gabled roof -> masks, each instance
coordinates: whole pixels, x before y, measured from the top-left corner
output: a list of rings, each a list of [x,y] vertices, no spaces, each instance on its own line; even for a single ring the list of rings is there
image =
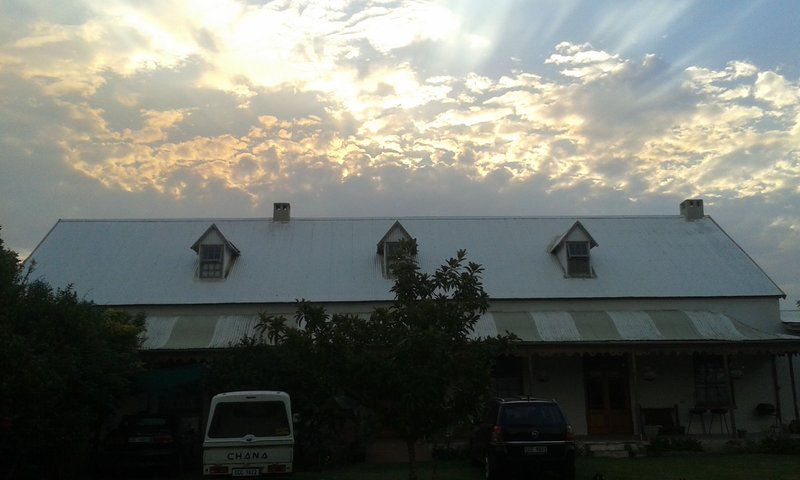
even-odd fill
[[[551,253],[555,253],[562,247],[565,242],[575,230],[581,230],[589,240],[589,248],[592,248],[598,246],[597,242],[594,239],[584,226],[582,225],[580,221],[576,221],[564,234],[554,240],[551,247],[547,250]]]
[[[407,239],[410,240],[413,238],[403,226],[399,221],[395,221],[393,225],[389,229],[383,236],[377,244],[377,254],[383,254],[383,246],[385,242],[389,239],[393,232],[398,231]]]
[[[213,222],[208,228],[195,242],[190,248],[199,254],[199,246],[208,235],[213,232],[216,232],[219,237],[223,240],[223,244],[231,251],[234,256],[239,256],[240,252],[233,243],[230,242]]]
[[[72,284],[79,295],[102,305],[159,305],[262,303],[293,303],[298,297],[317,302],[352,302],[391,301],[393,280],[383,277],[381,258],[375,254],[375,239],[382,237],[395,218],[360,219],[294,219],[284,223],[261,219],[123,220],[60,220],[25,262],[36,265],[30,280],[41,278],[58,288]],[[709,216],[690,222],[678,216],[584,217],[580,222],[603,247],[592,253],[592,265],[599,275],[590,282],[565,278],[560,266],[547,251],[552,239],[576,225],[576,217],[473,217],[401,218],[402,226],[413,232],[420,245],[417,259],[423,271],[432,272],[459,249],[467,249],[469,260],[484,265],[484,288],[493,299],[657,298],[694,297],[777,297],[785,294]],[[197,256],[185,247],[206,232],[212,222],[247,255],[239,260],[224,282],[196,282]]]

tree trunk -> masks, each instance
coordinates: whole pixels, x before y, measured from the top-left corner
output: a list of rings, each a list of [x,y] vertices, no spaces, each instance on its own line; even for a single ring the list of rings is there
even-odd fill
[[[416,455],[415,447],[416,442],[413,440],[406,440],[408,453],[409,475],[409,480],[417,480],[418,478],[416,468],[416,464],[415,453]]]

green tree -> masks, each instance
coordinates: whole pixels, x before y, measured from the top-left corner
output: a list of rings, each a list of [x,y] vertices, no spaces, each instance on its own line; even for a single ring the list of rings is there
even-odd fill
[[[5,312],[1,305],[8,305],[18,289],[20,269],[21,267],[16,253],[5,248],[2,238],[0,236],[0,316]]]
[[[416,446],[419,441],[440,433],[476,413],[489,394],[491,367],[497,355],[507,347],[507,339],[477,339],[472,336],[477,322],[488,306],[488,297],[481,282],[482,266],[467,261],[466,251],[460,251],[432,274],[422,272],[416,260],[416,243],[405,242],[391,261],[391,271],[396,280],[392,290],[396,298],[389,307],[376,309],[368,318],[346,315],[327,315],[323,308],[304,301],[298,302],[294,328],[281,316],[262,316],[260,326],[263,335],[247,340],[231,352],[220,357],[212,370],[212,379],[239,388],[282,388],[289,392],[304,418],[306,431],[322,431],[334,438],[342,421],[341,408],[343,404],[360,405],[377,415],[382,424],[391,428],[407,444],[410,479],[416,479]]]
[[[368,332],[363,329],[364,321],[353,315],[328,315],[322,307],[299,300],[293,322],[302,329],[294,328],[284,316],[261,315],[258,335],[245,339],[233,348],[219,354],[212,363],[208,381],[211,391],[275,389],[290,392],[294,412],[299,413],[301,422],[296,431],[298,446],[298,461],[320,466],[332,460],[357,457],[363,455],[368,413],[350,396],[353,390],[348,379],[365,365],[360,349],[369,346]],[[359,430],[349,444],[342,443],[342,433],[346,424],[355,425]]]
[[[16,254],[6,249],[0,240],[0,354],[0,415],[2,423],[3,458],[10,463],[3,466],[19,476],[68,476],[74,472],[69,469],[88,457],[95,446],[101,426],[114,411],[117,401],[128,392],[129,379],[141,368],[138,357],[139,335],[143,327],[143,320],[118,311],[106,310],[79,299],[73,289],[55,290],[43,282],[27,282],[21,271]]]
[[[396,280],[392,290],[396,297],[390,308],[375,310],[370,321],[380,344],[389,348],[383,353],[381,365],[384,371],[375,379],[377,385],[375,405],[383,421],[405,440],[408,452],[410,480],[416,479],[415,448],[417,442],[435,435],[475,414],[490,393],[491,367],[497,355],[505,349],[507,338],[491,340],[472,338],[476,324],[488,307],[488,296],[483,288],[481,277],[484,268],[467,260],[466,252],[461,250],[432,274],[422,273],[416,259],[416,243],[404,242],[393,262],[391,270]]]

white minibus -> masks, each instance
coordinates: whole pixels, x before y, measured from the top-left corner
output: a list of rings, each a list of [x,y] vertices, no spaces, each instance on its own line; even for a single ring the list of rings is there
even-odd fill
[[[289,475],[292,471],[294,436],[290,399],[288,393],[276,391],[241,391],[222,393],[214,396],[211,400],[203,445],[203,474],[209,476],[251,477],[264,475],[275,476]]]

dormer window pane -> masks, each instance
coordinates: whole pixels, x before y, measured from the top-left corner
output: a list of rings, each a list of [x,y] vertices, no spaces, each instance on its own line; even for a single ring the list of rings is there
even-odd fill
[[[386,258],[392,260],[397,257],[400,249],[400,242],[384,242],[384,254]]]
[[[396,260],[400,250],[400,242],[385,242],[383,248],[384,271],[386,276],[389,277],[391,276],[391,268],[394,264]]]
[[[199,274],[200,278],[222,278],[223,268],[223,245],[201,245],[199,250],[200,258],[200,267]]]
[[[590,276],[591,274],[589,251],[589,243],[584,241],[580,241],[578,242],[566,242],[567,252],[567,256],[568,276]]]
[[[587,257],[589,256],[589,246],[588,242],[567,242],[567,248],[568,254],[570,258]]]

